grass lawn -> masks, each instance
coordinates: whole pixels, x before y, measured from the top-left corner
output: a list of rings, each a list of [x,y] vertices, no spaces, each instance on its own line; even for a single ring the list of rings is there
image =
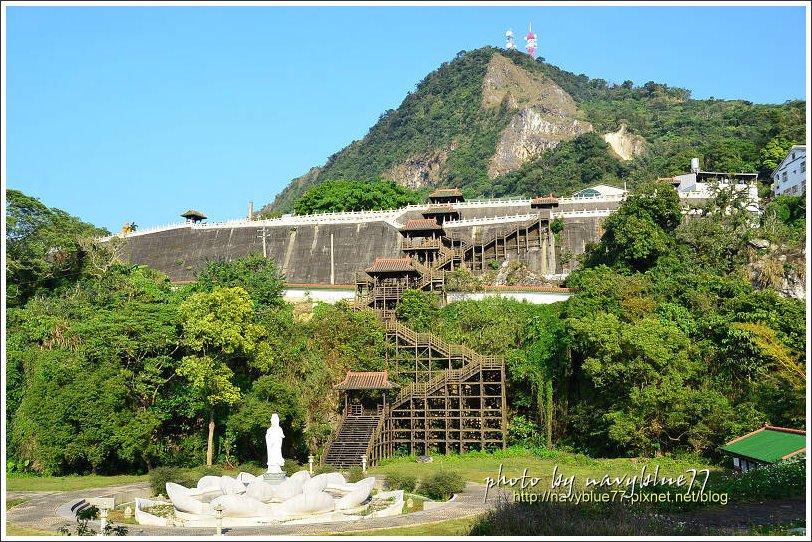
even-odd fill
[[[21,498],[8,499],[6,502],[6,510],[8,510],[18,505],[28,501],[30,499],[26,498]]]
[[[467,535],[478,517],[473,515],[472,517],[462,518],[407,527],[396,527],[388,529],[376,529],[364,531],[357,531],[342,533],[334,533],[334,535],[345,536],[462,536]]]
[[[6,532],[8,536],[57,536],[56,532],[45,531],[17,525],[6,522]]]
[[[502,473],[507,479],[521,477],[526,467],[528,476],[542,479],[535,489],[550,488],[554,468],[558,467],[555,474],[568,478],[575,475],[574,484],[575,488],[583,488],[587,477],[600,478],[607,474],[612,477],[627,475],[640,475],[642,467],[646,465],[646,473],[652,473],[659,464],[659,476],[690,475],[685,471],[690,468],[700,469],[709,468],[711,480],[725,472],[722,468],[705,463],[702,459],[638,458],[596,459],[578,454],[555,452],[544,458],[517,450],[508,449],[490,454],[471,453],[459,455],[435,456],[432,463],[420,464],[410,457],[381,461],[381,464],[369,470],[371,476],[384,476],[389,472],[413,475],[419,479],[438,470],[446,469],[458,471],[467,481],[484,483],[486,477],[497,478],[501,463]],[[697,484],[704,480],[704,474],[697,474]]]
[[[47,491],[73,491],[92,488],[96,488],[128,484],[149,481],[148,475],[127,475],[107,476],[89,475],[83,476],[73,475],[62,477],[7,477],[6,482],[6,491],[30,491],[34,492]]]

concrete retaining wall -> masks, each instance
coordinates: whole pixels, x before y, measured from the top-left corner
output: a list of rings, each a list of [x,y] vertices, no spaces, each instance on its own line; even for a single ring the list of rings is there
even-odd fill
[[[188,225],[127,237],[123,258],[133,264],[144,264],[168,274],[173,281],[189,281],[212,260],[244,257],[251,253],[263,254],[263,230],[265,255],[275,260],[290,284],[355,284],[355,274],[372,264],[376,257],[387,258],[401,257],[400,246],[401,236],[397,228],[397,223],[405,223],[406,218],[419,217],[419,210],[409,209],[393,220],[363,220],[305,224],[241,223],[201,226]],[[575,267],[577,256],[582,253],[587,243],[597,241],[601,233],[600,224],[605,216],[574,215],[564,214],[565,229],[554,243],[551,238],[548,254],[542,256],[536,248],[533,254],[517,254],[516,258],[528,264],[530,268],[544,272],[565,273]],[[509,231],[526,220],[519,217],[537,213],[526,203],[512,203],[492,206],[460,207],[462,220],[503,217],[501,222],[484,222],[447,229],[472,237],[486,235],[495,230]],[[590,212],[618,206],[613,202],[585,202],[562,204],[556,212]]]

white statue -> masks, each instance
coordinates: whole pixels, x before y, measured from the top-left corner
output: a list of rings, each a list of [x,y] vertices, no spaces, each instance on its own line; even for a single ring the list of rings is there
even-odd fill
[[[279,424],[279,418],[278,414],[274,413],[271,420],[271,425],[266,432],[266,438],[265,436],[268,458],[268,473],[282,473],[281,467],[284,466],[284,460],[281,451],[282,441],[284,438],[284,434]]]

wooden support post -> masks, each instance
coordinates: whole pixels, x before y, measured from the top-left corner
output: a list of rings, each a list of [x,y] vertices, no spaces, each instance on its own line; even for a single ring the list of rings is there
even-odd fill
[[[506,395],[505,384],[505,367],[503,362],[500,368],[500,383],[499,387],[501,398],[501,424],[502,444],[502,448],[506,449],[507,419]]]

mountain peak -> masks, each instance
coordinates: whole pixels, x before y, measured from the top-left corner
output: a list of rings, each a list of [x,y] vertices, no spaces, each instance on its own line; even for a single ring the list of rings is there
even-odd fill
[[[543,151],[592,128],[571,97],[560,87],[542,73],[528,56],[529,64],[519,65],[497,48],[485,47],[459,54],[426,76],[396,109],[385,112],[362,140],[355,141],[331,157],[324,166],[292,181],[269,207],[286,212],[306,189],[329,179],[373,181],[384,177],[412,189],[449,183],[464,186],[477,181],[483,181],[514,170]]]
[[[375,181],[384,178],[416,190],[438,185],[461,187],[467,196],[530,196],[552,192],[563,193],[597,183],[616,184],[628,181],[631,186],[640,181],[684,171],[691,156],[701,158],[705,167],[721,171],[753,171],[760,166],[758,150],[779,135],[793,141],[805,141],[805,102],[799,100],[778,105],[757,105],[739,100],[691,100],[690,91],[650,81],[639,87],[628,81],[618,85],[568,72],[518,51],[485,47],[460,53],[427,75],[396,109],[385,111],[365,136],[332,155],[322,167],[316,167],[291,182],[264,210],[288,211],[309,188],[327,180]]]

